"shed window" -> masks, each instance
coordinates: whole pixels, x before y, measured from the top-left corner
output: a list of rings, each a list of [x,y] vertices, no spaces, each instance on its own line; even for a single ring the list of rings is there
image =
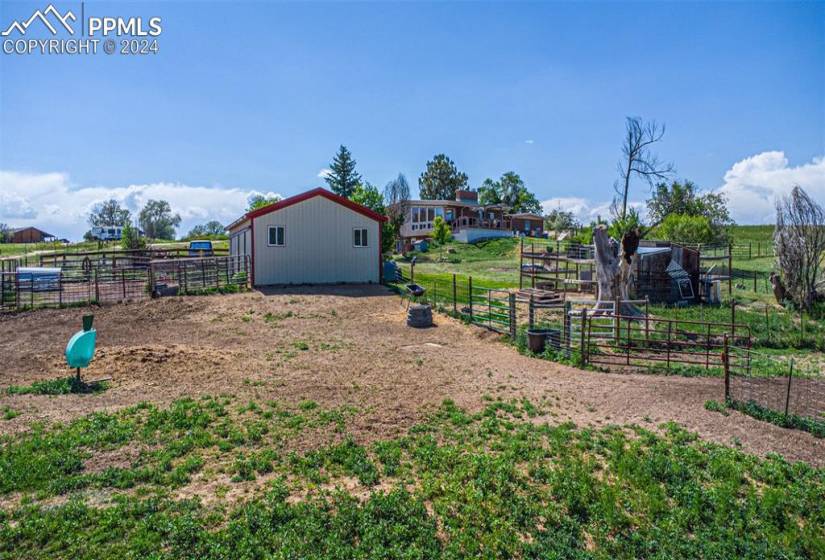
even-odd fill
[[[268,231],[268,246],[285,246],[285,226],[269,226]]]
[[[357,228],[353,230],[354,234],[354,247],[368,247],[368,230],[365,228]]]

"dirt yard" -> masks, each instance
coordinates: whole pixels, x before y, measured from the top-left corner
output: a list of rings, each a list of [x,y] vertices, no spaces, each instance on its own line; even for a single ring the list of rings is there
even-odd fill
[[[528,399],[546,403],[552,412],[539,420],[555,423],[570,420],[581,426],[635,423],[649,428],[672,419],[710,440],[760,454],[776,452],[791,460],[805,460],[820,466],[825,464],[825,441],[803,432],[784,429],[732,411],[727,417],[703,408],[708,399],[722,400],[722,381],[716,378],[694,378],[588,372],[521,355],[490,332],[437,315],[435,328],[420,331],[405,327],[405,310],[398,297],[381,287],[300,288],[233,295],[163,299],[93,309],[98,336],[98,354],[84,378],[112,377],[110,388],[100,394],[48,396],[0,394],[0,403],[23,414],[0,423],[0,434],[24,430],[36,421],[62,421],[97,410],[113,410],[145,400],[163,404],[183,396],[231,394],[241,399],[279,400],[289,402],[312,399],[326,406],[352,405],[364,411],[348,429],[364,442],[402,433],[429,408],[448,398],[469,409],[481,408],[485,396]],[[75,308],[0,316],[0,387],[29,384],[33,381],[71,375],[62,358],[65,344],[89,309]]]

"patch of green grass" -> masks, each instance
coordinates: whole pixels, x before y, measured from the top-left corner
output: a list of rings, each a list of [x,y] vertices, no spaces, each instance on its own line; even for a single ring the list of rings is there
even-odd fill
[[[2,418],[5,420],[11,420],[17,417],[22,413],[6,405],[2,409]]]
[[[707,410],[717,412],[725,416],[730,415],[725,405],[714,400],[709,400],[705,402],[704,407]]]
[[[306,411],[312,410],[317,408],[318,404],[314,401],[310,400],[306,400],[299,402],[299,406],[298,404],[299,409]]]
[[[489,401],[481,412],[468,412],[449,400],[404,435],[363,445],[351,436],[335,436],[304,452],[289,448],[294,433],[287,425],[297,415],[279,403],[267,403],[272,418],[232,414],[238,407],[228,398],[181,399],[164,410],[145,404],[113,413],[93,414],[65,425],[43,426],[0,440],[0,495],[23,494],[0,509],[0,555],[4,558],[268,558],[272,557],[331,558],[813,558],[825,551],[825,511],[820,505],[825,486],[825,470],[770,455],[763,459],[717,444],[704,442],[675,424],[662,424],[658,433],[636,426],[578,429],[570,423],[553,426],[535,421],[540,407],[526,400]],[[216,486],[215,497],[226,499],[233,485],[245,485],[249,491],[240,503],[176,499],[171,489],[185,485],[198,472],[225,472],[234,482]],[[87,461],[103,452],[112,453],[128,445],[143,449],[130,466],[87,471]],[[250,435],[251,421],[264,423],[268,430],[257,443]],[[324,409],[301,410],[305,424],[317,424]],[[53,493],[67,494],[58,504],[42,501]]]
[[[294,348],[301,351],[305,351],[309,350],[309,346],[307,342],[303,341],[297,341],[293,343]]]
[[[825,437],[825,420],[818,419],[800,416],[791,413],[786,415],[783,413],[764,407],[753,401],[742,402],[733,400],[727,403],[727,406],[760,420],[772,423],[779,426],[787,428],[797,429],[808,432],[819,438]]]
[[[82,381],[78,381],[74,376],[49,380],[35,381],[31,385],[21,386],[12,385],[6,388],[7,394],[26,394],[49,395],[61,395],[73,393],[98,393],[107,389],[107,385],[105,382],[91,383],[86,383]]]
[[[294,315],[292,311],[290,311],[276,313],[268,312],[263,316],[266,323],[276,323],[285,319],[290,318]]]

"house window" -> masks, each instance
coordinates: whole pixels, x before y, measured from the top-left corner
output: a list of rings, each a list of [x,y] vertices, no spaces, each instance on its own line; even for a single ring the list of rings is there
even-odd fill
[[[368,247],[368,230],[365,228],[357,228],[353,230],[354,238],[354,247]]]
[[[268,246],[285,246],[285,227],[278,225],[276,226],[269,226],[268,231]]]

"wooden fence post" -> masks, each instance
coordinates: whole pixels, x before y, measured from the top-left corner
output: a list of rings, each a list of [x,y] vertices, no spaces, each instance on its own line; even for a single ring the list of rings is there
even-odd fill
[[[520,274],[519,275],[519,289],[523,289],[523,260],[524,240],[523,236],[520,240],[520,251],[519,270]]]
[[[793,375],[793,369],[794,363],[793,358],[790,358],[789,369],[787,384],[786,398],[784,412],[784,414],[787,418],[789,411],[789,404],[791,389],[791,383]]]
[[[94,270],[95,288],[95,298],[98,304],[100,303],[99,280],[99,270],[96,266]]]
[[[667,344],[667,369],[670,370],[671,352],[671,347],[672,325],[672,321],[668,320]]]
[[[62,307],[63,303],[63,275],[62,271],[58,273],[58,291],[59,303],[59,307]]]
[[[732,297],[733,283],[733,272],[732,268],[733,252],[733,248],[732,244],[729,244],[728,251],[728,261],[729,283],[729,297]]]
[[[121,268],[122,292],[122,298],[124,302],[126,299],[126,287],[125,268],[123,268],[122,270]]]
[[[723,347],[722,360],[724,372],[724,387],[725,401],[726,403],[731,401],[730,392],[730,371],[729,356],[728,335],[726,332],[723,336]]]

